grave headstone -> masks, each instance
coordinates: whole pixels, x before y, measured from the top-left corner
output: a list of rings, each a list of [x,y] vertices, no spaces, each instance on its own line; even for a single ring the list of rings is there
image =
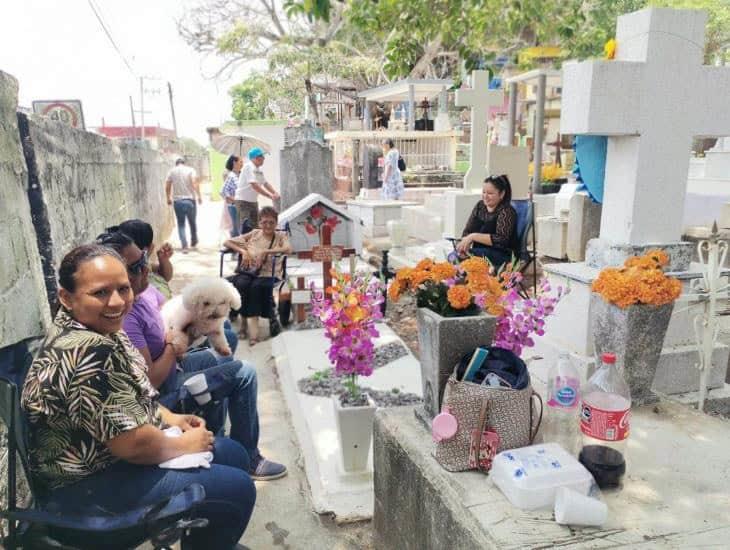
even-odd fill
[[[603,267],[610,258],[619,258],[626,245],[672,245],[680,241],[686,185],[692,137],[730,134],[730,111],[726,107],[726,98],[730,88],[730,68],[702,66],[704,37],[707,15],[703,11],[648,8],[618,18],[616,35],[617,51],[615,60],[596,60],[565,64],[563,71],[563,100],[561,116],[561,133],[608,136],[604,198],[600,238],[602,243],[593,245],[594,254],[588,256],[595,267]],[[682,253],[680,244],[669,249],[673,269],[687,269],[691,254]]]
[[[628,256],[643,254],[649,248],[663,248],[670,256],[669,268],[682,282],[686,293],[690,282],[702,274],[690,267],[694,245],[680,242],[690,148],[693,136],[730,135],[730,112],[723,104],[730,91],[730,68],[702,66],[706,13],[701,11],[649,8],[618,17],[616,59],[564,64],[561,133],[608,136],[605,181],[599,239],[593,239],[586,245],[586,263],[543,265],[553,285],[571,286],[571,293],[564,298],[546,324],[546,336],[539,340],[534,352],[546,357],[554,356],[558,350],[567,350],[589,372],[595,362],[591,318],[591,284],[603,267],[621,265]],[[702,308],[701,304],[691,303],[676,310],[668,328],[654,381],[654,390],[661,393],[683,393],[698,389],[698,377],[691,369],[697,357],[693,318]],[[729,349],[724,343],[714,346],[710,387],[724,384]]]
[[[313,192],[331,199],[333,194],[333,160],[332,151],[327,147],[315,141],[307,140],[301,140],[285,146],[281,151],[280,156],[281,175],[280,179],[281,199],[281,209],[286,209]]]
[[[367,189],[376,189],[381,187],[379,162],[383,155],[381,147],[374,145],[365,145],[363,149],[363,187]]]
[[[504,103],[504,93],[500,90],[489,90],[490,79],[488,71],[478,70],[472,72],[470,83],[472,88],[457,90],[455,96],[455,106],[460,107],[471,107],[471,135],[470,166],[464,178],[463,189],[468,190],[481,190],[482,183],[488,174],[487,169],[488,118],[489,108],[500,106]]]

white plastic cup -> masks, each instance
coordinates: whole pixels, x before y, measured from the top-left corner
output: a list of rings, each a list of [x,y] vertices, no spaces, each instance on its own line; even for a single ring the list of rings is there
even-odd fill
[[[565,487],[561,487],[557,489],[554,509],[555,519],[558,524],[566,525],[589,526],[601,526],[606,522],[608,513],[606,504],[600,500],[587,496],[583,495],[576,491]]]
[[[199,405],[204,405],[211,401],[211,397],[210,393],[206,391],[208,389],[207,382],[205,375],[201,373],[202,374],[197,374],[187,379],[183,384],[188,391],[194,398]]]

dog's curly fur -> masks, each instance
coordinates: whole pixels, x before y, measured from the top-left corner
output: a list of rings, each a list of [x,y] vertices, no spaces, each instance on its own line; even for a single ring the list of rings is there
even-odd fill
[[[231,350],[225,337],[223,325],[231,309],[238,310],[241,306],[241,301],[239,293],[231,283],[221,278],[208,277],[199,279],[185,287],[181,294],[166,302],[161,311],[166,328],[172,335],[173,344],[184,346],[202,336],[206,336],[215,350],[222,355],[231,355]]]

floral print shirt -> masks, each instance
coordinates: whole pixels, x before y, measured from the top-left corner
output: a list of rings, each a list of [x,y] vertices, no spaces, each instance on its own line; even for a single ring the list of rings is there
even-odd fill
[[[29,420],[30,467],[35,481],[43,489],[54,489],[80,480],[105,468],[117,460],[106,446],[106,442],[125,432],[147,424],[163,427],[156,397],[158,393],[148,380],[146,363],[141,355],[132,345],[123,331],[104,336],[87,328],[62,309],[57,314],[39,353],[29,369],[24,385],[21,402]]]

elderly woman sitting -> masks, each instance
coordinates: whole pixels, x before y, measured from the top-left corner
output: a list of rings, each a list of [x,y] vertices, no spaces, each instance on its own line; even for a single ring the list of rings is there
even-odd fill
[[[273,271],[272,254],[289,254],[293,251],[286,233],[276,231],[278,214],[274,208],[267,206],[260,209],[258,214],[259,228],[240,236],[227,240],[223,245],[241,254],[241,261],[236,274],[229,279],[240,292],[242,300],[242,314],[246,319],[250,347],[258,343],[258,318],[262,316],[268,318],[272,317],[273,306],[272,295],[274,280],[282,278],[283,266],[282,261],[276,261]],[[271,332],[276,334],[280,329],[277,321],[272,320]]]
[[[484,183],[482,193],[482,200],[476,204],[465,226],[462,237],[457,246],[458,253],[462,256],[470,254],[487,258],[496,271],[515,256],[519,255],[519,245],[517,233],[517,214],[511,203],[511,185],[506,175],[488,177]]]
[[[115,250],[100,245],[85,245],[72,250],[62,260],[59,270],[59,299],[62,305],[26,377],[21,402],[29,420],[31,474],[42,495],[42,506],[55,509],[124,511],[141,506],[154,504],[192,483],[199,483],[205,488],[206,499],[196,512],[198,516],[208,519],[207,527],[194,530],[183,539],[182,548],[234,548],[247,526],[255,501],[255,487],[249,473],[250,457],[240,444],[228,438],[215,437],[207,428],[204,419],[192,415],[174,414],[159,404],[158,393],[150,383],[147,364],[122,329],[123,320],[132,307],[134,296],[128,273],[132,270]],[[212,450],[214,458],[209,468],[166,469],[158,465],[182,455]],[[162,431],[168,427],[177,427],[183,434],[171,438]]]

